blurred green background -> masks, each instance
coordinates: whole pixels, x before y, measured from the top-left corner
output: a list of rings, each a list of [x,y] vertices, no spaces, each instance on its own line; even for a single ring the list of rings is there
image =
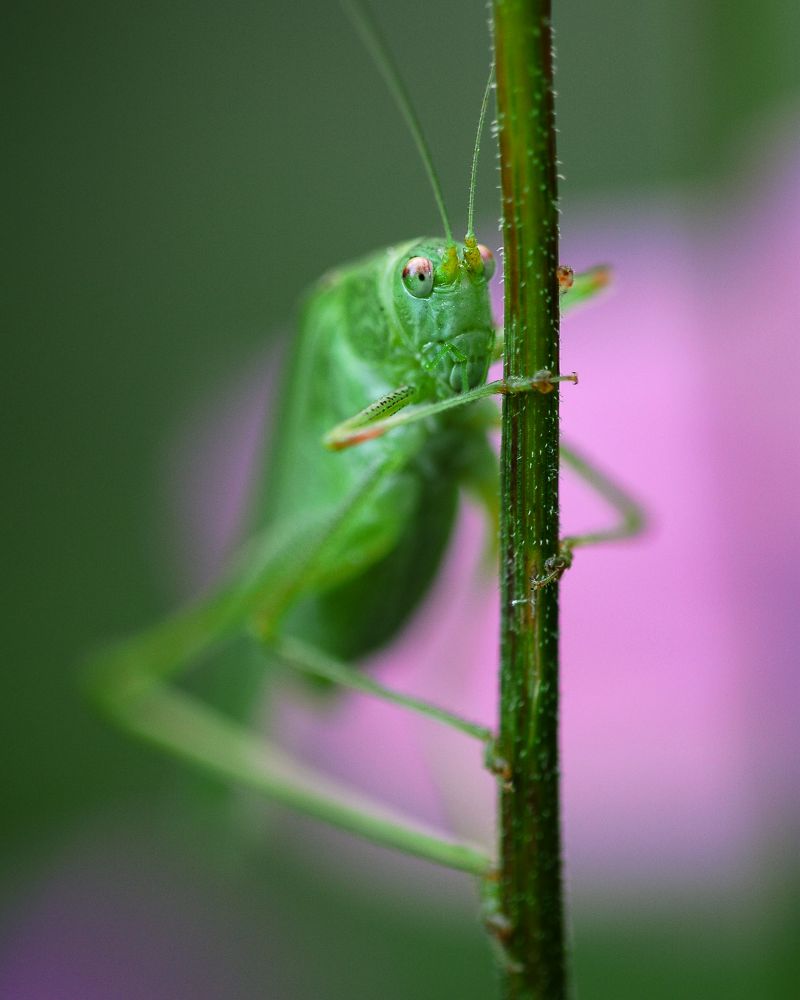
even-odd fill
[[[170,524],[163,480],[166,441],[189,412],[290,327],[302,289],[330,265],[436,226],[432,200],[415,152],[385,90],[336,3],[18,3],[5,15],[3,71],[11,87],[6,106],[6,328],[5,398],[6,652],[0,673],[3,746],[1,915],[12,945],[20,914],[73,854],[93,842],[92,858],[113,882],[115,849],[137,844],[130,881],[159,881],[175,910],[159,914],[164,926],[205,915],[189,938],[223,983],[215,995],[237,997],[484,997],[492,995],[492,963],[467,891],[444,882],[442,905],[415,907],[410,899],[340,881],[301,850],[250,851],[232,862],[204,821],[193,822],[186,785],[177,768],[106,727],[86,709],[75,688],[76,663],[94,643],[152,620],[172,604],[182,585],[168,560]],[[604,4],[556,3],[563,206],[723,180],[757,124],[796,102],[800,89],[800,5],[784,0],[752,4],[611,0]],[[787,918],[770,941],[741,941],[704,899],[694,912],[580,912],[575,914],[577,976],[584,997],[769,997],[781,995],[798,920]],[[469,157],[489,53],[485,6],[433,0],[379,11],[428,132],[454,219],[465,219]],[[478,217],[498,215],[491,151],[486,150],[478,190]],[[111,973],[104,996],[134,996],[150,952],[143,947],[121,984]],[[58,982],[29,996],[62,996]],[[225,936],[210,914],[224,914]]]

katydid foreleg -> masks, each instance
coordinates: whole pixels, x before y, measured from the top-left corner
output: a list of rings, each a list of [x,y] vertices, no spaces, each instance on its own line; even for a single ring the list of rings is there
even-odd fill
[[[577,374],[553,375],[550,371],[541,370],[529,378],[500,379],[432,403],[414,405],[400,411],[414,396],[412,387],[402,387],[383,398],[394,397],[402,391],[406,396],[405,402],[401,402],[393,414],[379,419],[362,419],[363,415],[381,404],[382,400],[377,401],[357,415],[339,424],[325,436],[324,442],[331,450],[341,450],[381,436],[390,430],[441,414],[492,395],[504,395],[524,393],[535,391],[546,393],[552,391],[557,383],[566,381],[577,383]]]

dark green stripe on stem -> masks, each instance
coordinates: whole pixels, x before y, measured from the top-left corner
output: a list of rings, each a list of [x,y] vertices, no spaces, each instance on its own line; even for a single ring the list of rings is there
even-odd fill
[[[559,389],[552,392],[509,395],[503,398],[501,564],[502,609],[499,756],[508,764],[508,779],[502,785],[499,884],[504,948],[506,953],[505,992],[510,999],[564,1000],[566,987],[561,860],[558,745],[558,580],[536,591],[531,583],[546,574],[545,562],[558,553]],[[551,20],[549,0],[495,0],[494,29],[505,254],[505,378],[531,376],[543,369],[559,373],[558,223]]]

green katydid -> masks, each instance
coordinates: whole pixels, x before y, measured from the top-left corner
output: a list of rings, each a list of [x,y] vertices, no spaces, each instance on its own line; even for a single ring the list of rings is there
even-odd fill
[[[87,676],[93,696],[126,729],[217,774],[370,839],[474,874],[486,873],[491,863],[485,852],[397,815],[293,762],[279,748],[221,716],[170,682],[208,647],[246,628],[290,665],[316,677],[369,692],[443,722],[485,742],[491,758],[492,733],[437,706],[390,692],[350,664],[393,639],[427,592],[445,551],[462,486],[485,502],[494,531],[497,507],[497,459],[488,437],[497,413],[484,399],[497,393],[553,391],[558,382],[576,377],[543,371],[517,381],[486,382],[490,362],[503,352],[492,318],[488,287],[495,266],[491,253],[477,242],[473,229],[475,178],[480,136],[491,88],[491,75],[485,91],[472,166],[467,232],[463,245],[455,243],[428,147],[397,70],[371,19],[351,0],[344,4],[399,103],[421,153],[442,219],[445,237],[415,239],[393,246],[326,275],[307,296],[286,384],[261,529],[212,596],[149,630],[98,654]],[[637,509],[619,489],[577,456],[565,450],[564,457],[621,512],[620,524],[609,531],[565,540],[562,559],[547,579],[532,581],[532,594],[565,568],[575,546],[631,534],[640,523]],[[607,282],[603,267],[576,276],[561,267],[556,279],[570,304],[588,298]]]

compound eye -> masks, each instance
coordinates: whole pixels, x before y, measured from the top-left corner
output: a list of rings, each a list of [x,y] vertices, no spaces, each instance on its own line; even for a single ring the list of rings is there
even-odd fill
[[[433,290],[434,280],[434,270],[432,261],[424,257],[411,257],[403,268],[402,277],[406,290],[413,296],[419,298],[426,298],[430,296]]]
[[[491,279],[496,270],[496,263],[493,253],[484,245],[478,243],[478,247],[483,263],[485,276],[487,280]]]

